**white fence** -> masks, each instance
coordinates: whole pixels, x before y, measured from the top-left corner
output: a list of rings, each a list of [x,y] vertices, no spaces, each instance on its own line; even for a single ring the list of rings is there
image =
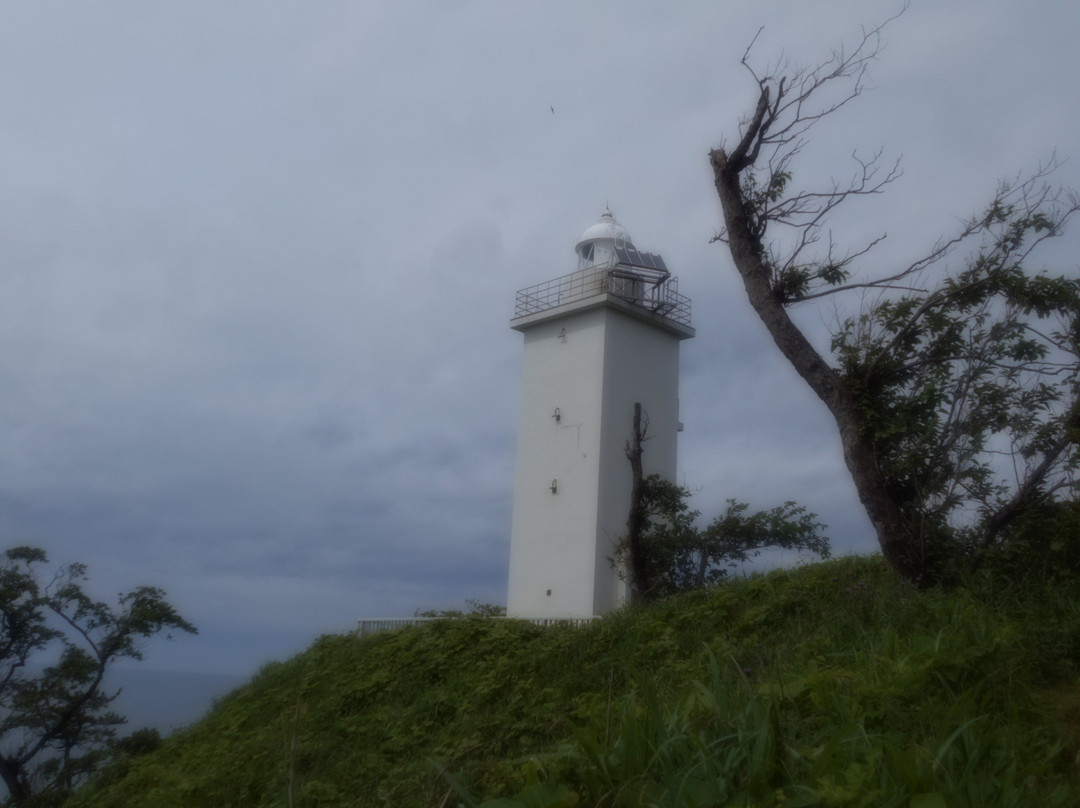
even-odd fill
[[[432,621],[462,619],[470,615],[465,615],[461,617],[417,617],[395,618],[359,618],[356,635],[361,637],[385,631],[396,630],[410,626],[419,626]],[[580,626],[588,624],[599,617],[564,618],[523,618],[485,617],[481,619],[491,619],[504,620],[509,619],[520,620],[544,627],[569,625],[574,626]]]

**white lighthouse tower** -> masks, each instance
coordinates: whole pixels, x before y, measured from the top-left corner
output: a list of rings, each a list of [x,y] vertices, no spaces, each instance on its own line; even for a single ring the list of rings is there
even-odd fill
[[[511,617],[578,618],[602,614],[626,602],[629,589],[610,562],[616,542],[625,534],[632,480],[625,447],[631,437],[634,405],[640,402],[649,424],[642,460],[644,472],[675,480],[678,421],[679,342],[692,336],[689,300],[681,295],[661,256],[636,250],[627,232],[606,209],[599,222],[586,230],[576,247],[577,271],[518,292],[512,328],[524,334],[523,368],[512,528],[507,612]]]

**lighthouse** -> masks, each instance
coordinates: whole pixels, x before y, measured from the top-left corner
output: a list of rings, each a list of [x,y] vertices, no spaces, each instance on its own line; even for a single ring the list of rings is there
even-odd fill
[[[643,472],[675,481],[679,425],[678,394],[680,342],[695,335],[690,323],[690,301],[678,292],[677,283],[658,254],[639,251],[609,209],[585,231],[576,246],[577,270],[518,292],[511,328],[523,334],[522,380],[512,522],[507,614],[513,617],[569,619],[601,615],[627,602],[630,589],[611,561],[617,542],[625,535],[632,479],[626,448],[632,436],[634,405],[640,403],[648,426],[642,459]]]

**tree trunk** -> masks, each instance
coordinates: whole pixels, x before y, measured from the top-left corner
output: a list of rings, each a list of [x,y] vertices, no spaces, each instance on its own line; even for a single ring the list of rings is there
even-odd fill
[[[11,804],[17,806],[25,802],[30,793],[23,779],[23,767],[16,761],[6,758],[0,758],[0,776],[8,790]]]
[[[723,212],[729,249],[751,304],[781,352],[829,409],[839,429],[846,464],[852,476],[859,497],[873,525],[883,554],[892,566],[905,576],[918,578],[924,572],[923,553],[898,504],[891,495],[875,459],[872,444],[860,433],[861,417],[839,374],[821,357],[790,318],[782,301],[773,291],[762,244],[751,228],[746,211],[747,202],[742,192],[739,173],[746,166],[744,157],[734,164],[723,149],[715,149],[709,155]]]
[[[695,589],[704,589],[705,585],[705,580],[708,569],[710,557],[708,540],[704,539],[704,532],[702,532],[702,545],[700,549],[700,554],[698,562],[698,567],[696,572],[694,585]]]
[[[642,443],[644,436],[642,426],[642,408],[640,403],[634,403],[634,409],[631,442],[627,443],[626,454],[631,464],[632,482],[629,511],[627,523],[627,543],[629,550],[631,571],[631,597],[633,602],[642,602],[647,600],[652,587],[642,545],[642,531],[644,526],[645,516],[642,500],[643,496]]]

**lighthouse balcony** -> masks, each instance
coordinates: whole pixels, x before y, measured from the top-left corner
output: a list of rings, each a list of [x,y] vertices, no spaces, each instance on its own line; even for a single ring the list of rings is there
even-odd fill
[[[516,296],[515,319],[537,314],[568,304],[580,302],[599,295],[608,294],[654,315],[663,317],[689,328],[691,317],[690,299],[678,293],[678,279],[670,275],[659,256],[618,248],[618,258],[635,260],[615,260],[605,264],[593,265],[555,279],[519,290]]]

